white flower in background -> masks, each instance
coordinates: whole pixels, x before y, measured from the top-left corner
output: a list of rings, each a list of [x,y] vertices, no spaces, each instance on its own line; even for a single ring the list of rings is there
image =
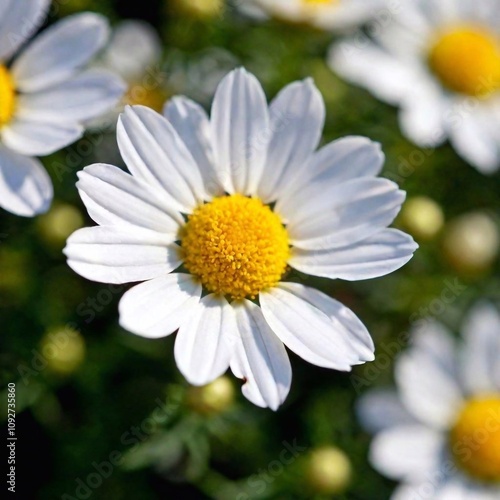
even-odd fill
[[[417,0],[392,11],[391,21],[379,26],[371,41],[364,34],[335,44],[328,58],[332,69],[349,80],[365,87],[380,99],[400,107],[400,127],[407,137],[421,147],[436,147],[448,138],[461,156],[485,174],[494,171],[500,167],[500,18],[498,14],[498,2],[489,0],[466,1]]]
[[[162,53],[162,43],[155,29],[146,22],[135,20],[127,20],[119,23],[114,29],[109,43],[102,55],[97,65],[115,73],[127,83],[127,90],[122,99],[115,109],[91,124],[96,127],[115,126],[119,115],[123,110],[125,105],[141,104],[161,112],[167,97],[160,65]]]
[[[321,137],[325,113],[323,99],[311,80],[293,83],[281,91],[268,108],[263,90],[256,78],[241,68],[227,75],[216,90],[210,121],[202,107],[182,96],[168,102],[163,116],[144,106],[127,107],[117,126],[118,145],[131,175],[111,165],[91,165],[79,173],[78,189],[90,215],[100,226],[78,230],[69,238],[65,252],[70,266],[85,278],[108,283],[144,282],[126,292],[119,305],[121,326],[147,338],[163,337],[179,329],[174,349],[177,366],[193,385],[205,385],[225,372],[229,364],[237,377],[246,379],[242,392],[258,406],[276,408],[284,401],[291,384],[291,366],[283,343],[305,360],[323,367],[347,371],[353,366],[373,359],[374,345],[365,327],[351,311],[323,293],[297,283],[283,282],[289,266],[312,275],[349,280],[369,279],[387,274],[406,264],[417,247],[412,238],[395,229],[387,229],[399,211],[405,195],[392,181],[377,177],[384,161],[379,145],[359,136],[340,139],[315,152]]]
[[[384,8],[387,0],[244,0],[237,5],[245,12],[259,18],[267,15],[295,23],[310,24],[318,28],[326,30],[342,30],[358,26],[373,17]]]
[[[500,496],[500,314],[492,305],[483,303],[475,306],[466,319],[463,329],[463,340],[458,343],[444,327],[433,321],[426,322],[412,333],[413,345],[396,360],[395,373],[397,391],[375,390],[366,394],[359,402],[358,411],[361,420],[367,429],[376,433],[370,452],[371,463],[381,473],[403,484],[398,487],[391,498],[399,500],[497,500]]]
[[[50,0],[0,0],[0,206],[16,215],[31,216],[44,212],[49,208],[53,195],[51,180],[39,160],[32,157],[48,155],[72,143],[84,134],[83,122],[104,113],[117,102],[124,90],[122,83],[111,74],[102,71],[82,69],[107,41],[108,27],[106,19],[90,12],[69,17],[51,26],[20,51],[21,47],[44,21],[50,4]]]

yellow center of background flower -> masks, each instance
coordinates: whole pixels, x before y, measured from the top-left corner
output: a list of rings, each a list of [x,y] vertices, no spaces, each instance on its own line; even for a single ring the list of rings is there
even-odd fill
[[[217,198],[211,202],[198,207],[189,217],[181,233],[181,242],[185,266],[189,272],[199,278],[204,287],[211,292],[227,295],[234,299],[255,298],[260,291],[275,286],[285,272],[290,254],[288,234],[279,217],[259,199],[236,194]]]
[[[339,3],[340,0],[300,0],[303,9],[305,14],[308,12],[316,12],[322,9],[327,8],[331,8]]]
[[[5,66],[0,65],[0,127],[4,125],[10,121],[14,113],[16,95],[13,81],[9,72]]]
[[[123,98],[123,103],[126,105],[142,105],[150,108],[160,113],[162,112],[165,103],[168,97],[166,90],[161,86],[155,86],[152,88],[148,88],[140,84],[131,84],[129,87]]]
[[[302,0],[302,3],[306,5],[325,5],[338,3],[339,0]]]
[[[469,400],[462,410],[450,434],[452,450],[457,464],[460,468],[474,478],[483,481],[500,481],[500,395],[494,395]]]
[[[500,46],[498,38],[485,29],[472,26],[465,26],[445,32],[438,37],[429,54],[429,63],[431,68],[445,86],[454,91],[471,96],[486,96],[500,88]]]

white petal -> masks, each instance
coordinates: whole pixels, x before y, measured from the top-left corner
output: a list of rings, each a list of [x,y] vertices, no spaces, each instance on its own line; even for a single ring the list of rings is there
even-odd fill
[[[170,123],[162,116],[151,109],[143,106],[128,106],[120,117],[117,128],[118,145],[122,156],[128,168],[133,175],[160,190],[163,194],[178,210],[189,213],[203,200],[204,192],[203,181],[198,166],[184,143]]]
[[[96,118],[113,107],[119,100],[125,90],[124,84],[115,76],[109,72],[90,70],[47,90],[28,94],[21,94],[17,100],[16,117],[43,122],[63,123],[74,123]]]
[[[480,108],[476,108],[471,111],[465,106],[471,106],[465,102],[462,102],[462,109],[467,109],[467,112],[462,111],[461,113],[452,115],[454,119],[450,131],[450,139],[457,152],[467,161],[483,173],[489,174],[498,170],[500,163],[500,148],[499,143],[495,135],[496,131],[495,129],[498,118],[491,120],[487,112]]]
[[[450,366],[455,365],[447,359],[451,354],[441,345],[442,350],[441,354],[437,343],[430,350],[428,346],[420,347],[418,340],[415,345],[399,357],[395,366],[395,377],[402,400],[410,412],[423,422],[438,429],[447,429],[452,423],[461,407],[463,400],[461,391],[455,373],[450,371]],[[426,334],[426,324],[419,330],[412,332],[413,338]]]
[[[379,432],[397,426],[418,424],[417,420],[409,413],[403,405],[396,391],[389,389],[373,389],[361,396],[358,400],[356,406],[356,413],[359,420],[363,427],[369,432],[374,434]]]
[[[222,195],[224,190],[217,176],[214,164],[212,146],[210,140],[210,124],[209,119],[204,109],[199,105],[190,99],[180,96],[176,96],[169,100],[165,106],[164,115],[171,123],[183,141],[197,163],[201,173],[206,191],[208,196],[213,196]]]
[[[0,7],[0,60],[7,60],[16,52],[25,41],[29,39],[36,30],[42,25],[46,18],[51,4],[50,0],[32,0],[28,1],[12,0],[2,0]]]
[[[84,169],[78,173],[79,180],[77,186],[83,201],[92,219],[100,225],[118,225],[137,226],[157,231],[169,235],[173,242],[176,238],[178,230],[183,221],[182,217],[173,211],[167,203],[150,190],[146,184],[114,166],[102,164],[94,164]]]
[[[500,314],[493,305],[486,303],[478,303],[471,311],[463,328],[463,334],[465,341],[463,352],[463,363],[464,385],[471,394],[500,392]]]
[[[267,292],[262,292],[259,296],[263,314],[270,327],[288,348],[307,361],[318,366],[350,372],[351,366],[373,360],[374,347],[371,337],[359,319],[346,307],[317,290],[293,283],[281,283]]]
[[[138,80],[160,60],[162,49],[162,44],[157,32],[152,26],[145,22],[136,20],[126,20],[119,23],[115,28],[108,46],[104,55],[104,66],[112,69],[128,80]]]
[[[51,179],[41,163],[36,159],[20,155],[0,145],[0,206],[12,213],[21,216],[30,217],[47,211],[53,198],[53,189]]]
[[[292,374],[291,367],[287,353],[282,343],[271,330],[267,324],[259,307],[248,300],[244,300],[231,304],[235,313],[237,328],[237,333],[228,335],[228,341],[232,348],[231,368],[235,376],[246,379],[242,389],[244,396],[258,406],[268,407],[276,411],[286,398],[290,389]]]
[[[414,241],[412,237],[396,229],[385,229],[355,244],[339,248],[323,250],[305,250],[298,248],[292,248],[292,255],[289,261],[290,265],[300,271],[312,275],[326,277],[333,279],[338,278],[351,281],[370,279],[386,275],[400,268],[410,260],[418,246]]]
[[[435,493],[433,499],[438,500],[494,500],[498,499],[498,492],[494,492],[493,488],[489,488],[483,484],[479,484],[475,481],[473,482],[458,474],[446,481],[441,486]]]
[[[12,73],[18,89],[24,92],[38,91],[59,83],[70,77],[90,60],[104,45],[109,35],[109,29],[107,21],[103,16],[91,13],[82,13],[65,18],[47,29],[32,42],[21,54],[17,59],[12,68]]]
[[[227,192],[233,193],[252,194],[261,177],[266,158],[269,136],[269,119],[266,98],[261,86],[257,79],[242,68],[229,73],[218,86],[212,106],[211,125],[212,142],[214,147],[215,162],[218,170],[218,176],[221,180]]]
[[[202,286],[188,274],[172,273],[135,286],[124,294],[119,304],[120,324],[123,328],[136,334],[148,338],[159,338],[171,334],[189,319],[201,297]]]
[[[375,177],[380,173],[385,158],[381,150],[380,144],[363,137],[348,136],[329,143],[314,154],[306,168],[301,170],[282,195],[282,199],[293,197],[296,191],[304,188],[307,184],[319,181],[333,185],[362,177]]]
[[[425,427],[421,425],[404,425],[383,431],[374,438],[370,451],[370,460],[372,464],[378,471],[392,479],[410,481],[416,481],[420,478],[424,478],[428,474],[436,471],[439,467],[444,447],[446,446],[446,434]]]
[[[256,193],[267,203],[274,201],[285,191],[287,186],[300,171],[304,169],[310,157],[317,147],[320,141],[325,118],[325,106],[321,95],[311,79],[300,82],[295,82],[285,87],[270,104],[270,140],[266,165]]]
[[[399,486],[391,497],[391,500],[455,500],[496,500],[500,497],[498,488],[488,486],[473,480],[468,479],[463,475],[457,472],[451,460],[451,458],[441,463],[439,468],[429,473],[427,477],[422,479],[414,484],[407,484]]]
[[[306,249],[327,249],[348,246],[365,239],[391,224],[398,213],[405,198],[405,192],[401,191],[395,183],[383,178],[360,178],[337,185],[327,186],[322,182],[315,182],[296,194],[293,204],[290,200],[282,205],[278,202],[275,209],[289,223],[287,228],[290,236],[291,244]]]
[[[34,121],[20,118],[14,120],[2,129],[1,133],[2,139],[6,146],[16,151],[21,154],[32,156],[43,156],[51,154],[71,144],[77,140],[83,135],[84,131],[83,127],[76,123],[49,123],[42,121]]]
[[[410,343],[410,347],[426,354],[431,359],[441,366],[444,371],[450,374],[454,377],[457,375],[456,356],[456,343],[454,338],[450,331],[443,325],[433,319],[425,318],[414,323],[412,327]]]
[[[366,88],[378,98],[392,104],[397,104],[408,95],[415,83],[416,77],[415,70],[411,62],[401,60],[395,57],[373,43],[368,41],[364,34],[359,38],[353,38],[333,45],[328,56],[328,61],[331,69],[350,81]]]
[[[441,479],[440,477],[435,480],[428,480],[422,479],[413,483],[402,483],[395,488],[389,500],[436,500],[434,495],[435,495],[441,484]],[[441,475],[441,471],[435,473]]]
[[[445,111],[447,107],[447,98],[441,89],[433,82],[427,82],[418,86],[414,85],[412,93],[402,102],[399,116],[400,126],[403,133],[406,137],[416,144],[422,147],[436,147],[443,143],[446,137],[445,130]]]
[[[145,229],[124,226],[120,227],[106,226],[79,229],[69,237],[64,252],[68,259],[68,264],[75,272],[88,279],[100,282],[117,284],[147,280],[169,273],[180,265],[182,261],[180,257],[177,245],[173,244],[168,236]]]
[[[225,339],[228,329],[234,326],[233,310],[224,297],[211,294],[202,298],[190,314],[189,319],[180,326],[176,339],[174,352],[177,366],[188,382],[194,385],[206,385],[224,373],[229,367],[230,352],[229,345]]]
[[[326,10],[326,8],[324,13],[320,10],[315,17],[315,25],[326,30],[340,30],[344,31],[348,29],[352,29],[378,15],[383,18],[384,8],[387,4],[386,0],[350,0],[346,2],[334,2],[330,9]]]

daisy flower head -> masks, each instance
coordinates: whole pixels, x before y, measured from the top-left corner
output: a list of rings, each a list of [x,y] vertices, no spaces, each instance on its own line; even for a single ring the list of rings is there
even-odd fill
[[[291,366],[283,344],[306,360],[319,366],[348,371],[353,366],[373,359],[374,345],[364,325],[348,308],[319,291],[297,283],[285,282],[289,267],[314,275],[351,280],[374,278],[395,271],[409,260],[417,246],[410,237],[396,229],[387,229],[399,211],[405,195],[393,182],[377,177],[384,161],[379,145],[359,136],[340,139],[315,152],[321,137],[325,113],[323,99],[311,80],[296,82],[284,88],[268,107],[263,89],[254,76],[241,69],[229,73],[219,85],[214,98],[210,120],[201,106],[181,96],[168,101],[163,116],[144,106],[127,107],[116,128],[119,147],[130,174],[110,165],[95,164],[80,172],[77,186],[90,215],[100,226],[78,230],[68,240],[65,250],[69,265],[82,276],[98,282],[119,283],[145,281],[126,292],[119,305],[120,323],[125,329],[148,338],[164,337],[178,329],[174,350],[178,368],[193,385],[207,384],[230,368],[237,377],[245,379],[243,394],[258,406],[276,408],[284,401],[291,384]]]
[[[100,115],[114,105],[124,91],[121,81],[111,74],[101,71],[82,69],[104,45],[108,36],[108,25],[104,18],[96,14],[84,13],[69,17],[56,23],[25,45],[31,36],[44,21],[50,4],[50,0],[0,0],[0,206],[16,215],[32,216],[46,211],[50,205],[53,194],[51,181],[41,162],[34,157],[51,154],[75,141],[83,135],[85,121]]]
[[[126,105],[142,105],[147,106],[157,111],[161,111],[166,100],[167,96],[160,67],[162,52],[162,43],[155,29],[146,22],[137,20],[125,20],[116,25],[113,31],[108,44],[96,65],[117,74],[127,85],[127,89],[121,100],[115,108],[92,124],[97,127],[105,127],[115,126],[119,115]]]
[[[437,147],[448,137],[458,154],[483,173],[495,172],[500,166],[500,24],[497,2],[489,0],[479,0],[475,2],[427,0],[418,0],[393,9],[389,21],[380,29],[374,29],[372,38],[358,36],[333,44],[328,61],[331,68],[347,79],[366,88],[379,98],[400,108],[399,116],[401,129],[404,135],[421,147]]]
[[[248,13],[261,18],[267,15],[290,22],[300,24],[308,24],[320,29],[337,31],[351,28],[361,25],[371,18],[384,7],[386,0],[247,0],[238,4]]]
[[[396,391],[378,389],[368,393],[359,401],[358,414],[365,427],[376,434],[370,448],[370,461],[379,472],[401,483],[391,498],[399,500],[453,500],[457,499],[478,500],[492,500],[500,498],[500,314],[494,306],[488,303],[478,303],[468,314],[462,328],[462,338],[457,341],[445,327],[434,321],[425,321],[412,331],[412,346],[396,360],[395,369]]]

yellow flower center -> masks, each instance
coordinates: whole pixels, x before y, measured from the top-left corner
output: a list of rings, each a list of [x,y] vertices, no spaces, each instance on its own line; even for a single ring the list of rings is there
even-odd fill
[[[198,277],[205,288],[211,292],[227,295],[234,299],[255,298],[260,291],[275,286],[285,272],[290,254],[288,234],[278,215],[256,198],[248,198],[239,194],[216,198],[211,202],[200,206],[188,217],[188,221],[181,232],[181,244],[184,256],[184,264],[190,273]]]
[[[300,0],[302,5],[303,10],[311,12],[314,12],[324,8],[331,8],[339,3],[340,0]]]
[[[302,0],[303,4],[308,5],[306,6],[313,5],[319,5],[317,6],[324,5],[333,4],[338,3],[338,0]]]
[[[0,127],[8,123],[11,119],[14,113],[15,106],[16,94],[13,80],[9,72],[5,66],[0,65]]]
[[[472,26],[463,26],[441,33],[432,47],[429,56],[429,63],[431,68],[445,86],[454,91],[471,96],[487,96],[500,88],[500,45],[497,37],[484,28]]]
[[[129,87],[123,98],[123,103],[126,105],[143,105],[161,113],[168,96],[163,87],[155,85],[152,89],[140,84],[131,84]]]
[[[486,481],[500,481],[500,395],[493,395],[469,400],[463,408],[450,434],[451,444],[456,463],[459,467],[475,479]]]

